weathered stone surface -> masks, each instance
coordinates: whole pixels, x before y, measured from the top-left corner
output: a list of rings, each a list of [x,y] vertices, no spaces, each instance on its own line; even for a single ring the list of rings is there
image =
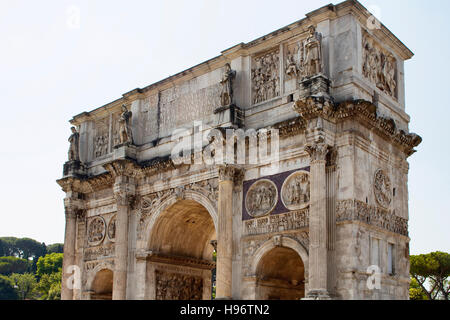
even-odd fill
[[[227,299],[408,299],[409,271],[408,204],[408,158],[423,139],[409,131],[409,116],[405,113],[404,62],[414,55],[384,26],[374,30],[367,27],[367,12],[356,0],[317,9],[306,18],[259,39],[227,49],[219,56],[147,87],[127,92],[114,102],[74,117],[71,122],[75,128],[70,139],[69,160],[64,166],[63,178],[57,181],[67,195],[64,202],[66,215],[65,251],[62,299],[211,299],[212,273],[216,269],[216,297]],[[243,144],[238,140],[230,149],[243,145],[245,164],[236,164],[234,155],[224,163],[206,163],[205,150],[217,155],[221,149],[211,149],[227,142],[219,138],[228,130],[238,128],[248,135]],[[250,163],[251,137],[259,138],[257,146],[266,145],[279,153],[273,162]],[[183,129],[191,143],[179,163],[172,158],[172,152],[181,142],[170,138]],[[366,285],[372,264],[380,268],[381,288],[372,290]],[[80,288],[71,289],[65,285],[76,266],[81,272]],[[388,261],[387,247],[394,247],[393,259]]]

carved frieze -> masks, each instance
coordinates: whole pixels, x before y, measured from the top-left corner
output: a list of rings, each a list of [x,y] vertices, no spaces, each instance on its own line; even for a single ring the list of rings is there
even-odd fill
[[[89,261],[107,257],[113,257],[115,254],[115,248],[114,244],[110,243],[109,244],[96,247],[88,248],[87,247],[84,251],[84,259],[85,261]]]
[[[201,300],[203,295],[203,278],[184,274],[173,273],[157,270],[155,272],[156,279],[155,283],[156,287],[156,300]]]
[[[101,244],[105,237],[106,233],[106,224],[105,220],[101,217],[100,216],[96,216],[96,217],[91,218],[89,222],[88,223],[88,242],[90,246],[95,246]]]
[[[293,211],[283,214],[273,215],[256,219],[249,220],[244,222],[244,235],[254,235],[270,233],[277,232],[281,232],[289,230],[295,230],[304,228],[309,226],[309,207],[301,210]]]
[[[375,42],[367,33],[364,33],[362,42],[363,50],[363,66],[362,64],[363,75],[373,83],[381,90],[387,94],[395,98],[397,97],[397,62],[394,56]]]
[[[259,217],[267,215],[274,209],[278,200],[278,191],[276,185],[271,181],[266,179],[262,179],[254,183],[249,189],[246,195],[245,203],[247,211],[252,217]]]
[[[253,65],[251,77],[252,77],[252,93],[253,91],[252,102],[255,104],[280,96],[279,61],[279,50],[274,50],[253,58]]]
[[[389,177],[387,176],[383,170],[380,169],[376,171],[374,179],[374,190],[375,198],[377,202],[380,206],[384,208],[388,208],[390,205],[392,200],[392,196],[391,185]]]
[[[306,171],[299,171],[292,174],[287,178],[283,184],[281,191],[281,199],[285,207],[290,210],[296,210],[304,208],[309,205],[310,197],[310,188],[309,173]]]
[[[336,222],[349,221],[358,221],[395,233],[408,236],[408,220],[395,215],[392,211],[379,207],[371,206],[362,201],[354,200],[343,200],[337,202],[336,209]]]

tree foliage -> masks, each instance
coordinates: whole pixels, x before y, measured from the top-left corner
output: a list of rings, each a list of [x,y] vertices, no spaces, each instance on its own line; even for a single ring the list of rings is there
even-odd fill
[[[32,271],[32,263],[31,261],[15,257],[9,256],[7,257],[0,257],[0,274],[5,275],[10,275],[13,273],[17,273],[21,274]]]
[[[37,263],[37,271],[36,273],[38,277],[42,277],[45,274],[49,275],[56,272],[59,272],[60,269],[62,269],[63,259],[63,254],[61,253],[51,253],[39,258],[39,259]]]
[[[9,277],[14,285],[17,291],[20,300],[25,300],[34,299],[36,296],[36,292],[37,282],[34,274],[31,273],[19,274],[14,273]]]
[[[19,297],[16,290],[15,291],[14,285],[10,278],[9,277],[0,275],[0,300],[17,300],[20,298]]]
[[[39,243],[38,241],[28,238],[2,237],[4,238],[0,238],[1,244],[0,254],[3,256],[12,256],[25,259],[27,260],[31,258],[36,260],[41,256],[45,255],[47,250],[47,246],[43,243]]]
[[[44,300],[61,300],[61,284],[62,272],[60,268],[58,271],[51,274],[43,274],[38,284],[37,289],[41,295],[39,299]]]
[[[438,299],[449,300],[450,290],[449,275],[450,277],[450,254],[443,252],[433,252],[428,254],[414,255],[410,256],[410,271],[411,277],[415,280],[419,287],[426,296],[428,300],[436,300]]]
[[[56,243],[47,246],[47,254],[54,253],[63,253],[64,244],[60,243]]]

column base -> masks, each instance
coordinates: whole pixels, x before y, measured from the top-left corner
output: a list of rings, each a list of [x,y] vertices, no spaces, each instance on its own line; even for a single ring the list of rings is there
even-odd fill
[[[313,291],[309,291],[305,298],[301,299],[304,300],[332,300],[327,290],[311,290]]]

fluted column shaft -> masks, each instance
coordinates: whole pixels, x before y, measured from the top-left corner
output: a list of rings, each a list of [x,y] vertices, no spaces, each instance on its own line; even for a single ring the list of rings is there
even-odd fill
[[[328,146],[324,143],[317,143],[305,147],[311,158],[310,167],[310,219],[309,232],[310,236],[309,259],[309,296],[326,296],[327,294],[327,212],[326,173],[326,157],[328,150]]]
[[[224,165],[219,167],[219,186],[218,209],[217,251],[216,284],[216,299],[231,299],[232,295],[232,269],[233,247],[233,190],[235,183],[235,178],[241,170],[231,166]]]
[[[126,300],[127,278],[128,252],[128,224],[129,214],[131,210],[130,205],[134,196],[134,184],[130,184],[130,178],[125,176],[116,176],[116,182],[114,186],[114,194],[117,204],[115,254],[113,285],[113,294],[112,296],[113,300]]]
[[[64,201],[65,209],[65,218],[66,222],[65,229],[64,252],[61,295],[61,300],[73,300],[74,296],[74,284],[69,280],[75,271],[71,266],[75,266],[76,229],[78,205],[77,206],[78,199],[76,199],[77,193],[69,191]]]

